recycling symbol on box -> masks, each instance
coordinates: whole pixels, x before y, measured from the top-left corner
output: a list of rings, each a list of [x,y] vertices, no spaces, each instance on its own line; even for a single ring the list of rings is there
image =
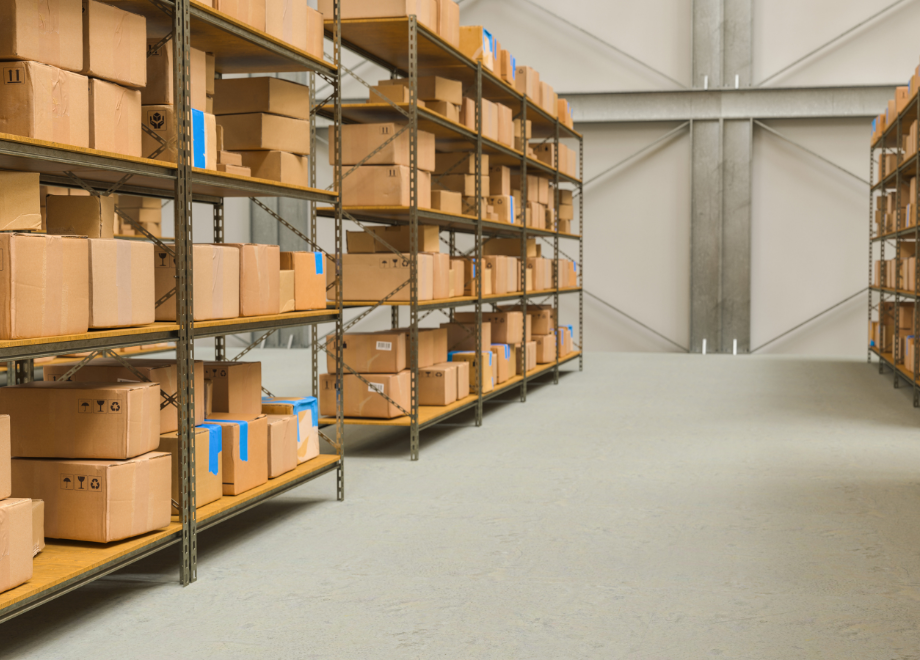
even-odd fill
[[[113,401],[110,406],[110,410],[113,412],[117,412],[120,411],[120,406],[119,402],[115,401]]]
[[[100,483],[98,479],[96,478],[91,479],[90,488],[92,490],[99,490],[100,488]]]

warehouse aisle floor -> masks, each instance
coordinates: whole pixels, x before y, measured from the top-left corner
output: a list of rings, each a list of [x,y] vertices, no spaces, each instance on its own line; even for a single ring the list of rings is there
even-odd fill
[[[539,386],[527,406],[513,403],[490,405],[486,428],[443,428],[424,435],[420,464],[407,461],[407,436],[364,429],[349,436],[346,503],[333,502],[334,478],[323,478],[201,535],[198,583],[184,590],[176,586],[175,552],[169,550],[0,626],[0,656],[23,658],[591,658],[694,659],[701,658],[903,660],[920,657],[920,418],[905,392],[897,392],[866,363],[793,359],[598,354],[590,356],[585,374],[565,375],[563,387]],[[296,380],[273,377],[271,367],[291,364],[291,352],[266,350],[250,357],[264,360],[268,388],[283,394],[297,391]]]

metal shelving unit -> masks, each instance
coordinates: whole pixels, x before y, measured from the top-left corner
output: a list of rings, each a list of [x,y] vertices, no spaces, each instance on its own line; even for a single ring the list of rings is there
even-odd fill
[[[334,260],[340,279],[342,246],[341,206],[338,194],[315,188],[315,152],[310,155],[310,186],[306,188],[191,168],[190,86],[189,55],[191,45],[214,53],[218,73],[309,71],[312,91],[316,75],[333,86],[334,107],[341,107],[338,30],[333,28],[335,59],[331,65],[191,0],[114,0],[110,3],[148,18],[148,36],[170,37],[173,44],[178,163],[174,164],[123,156],[0,133],[0,168],[40,173],[43,184],[84,188],[97,195],[120,193],[174,200],[175,240],[169,245],[147,236],[175,256],[177,322],[157,323],[146,327],[89,332],[76,335],[0,342],[0,362],[6,362],[9,382],[22,383],[35,379],[35,358],[90,352],[84,363],[101,354],[119,358],[112,350],[173,341],[177,355],[181,493],[180,514],[168,528],[117,543],[97,544],[48,540],[45,551],[35,559],[33,580],[0,595],[0,623],[170,546],[179,546],[180,584],[187,585],[197,580],[197,533],[313,479],[335,471],[337,499],[344,498],[343,421],[339,404],[334,437],[322,435],[338,452],[304,463],[294,471],[240,496],[227,497],[201,508],[196,508],[194,426],[194,339],[215,337],[217,360],[226,360],[226,335],[265,332],[266,336],[284,327],[313,326],[314,339],[320,323],[335,323],[337,336],[343,334],[341,299],[329,309],[272,316],[201,322],[193,322],[192,201],[210,204],[214,210],[214,243],[224,242],[224,197],[290,197],[314,203],[309,238],[281,218],[275,217],[316,249],[315,203],[331,204],[336,225]],[[313,391],[318,395],[315,350],[312,368]],[[311,110],[311,135],[316,111],[315,106]],[[335,1],[335,17],[339,16],[339,1]],[[236,358],[258,345],[261,338]]]
[[[410,226],[410,252],[404,256],[387,244],[387,248],[410,262],[410,302],[366,301],[344,303],[344,308],[368,308],[345,327],[346,332],[376,308],[390,307],[393,328],[400,326],[399,307],[409,309],[410,349],[411,403],[406,415],[398,420],[346,419],[345,424],[409,427],[411,460],[419,459],[420,432],[465,410],[475,409],[477,427],[483,423],[483,402],[517,388],[522,402],[526,402],[529,381],[552,372],[558,385],[560,365],[576,361],[583,370],[583,209],[582,180],[560,172],[558,159],[560,139],[578,140],[580,177],[583,172],[583,136],[562,124],[479,63],[472,61],[413,17],[404,18],[349,20],[326,24],[327,36],[340,29],[342,46],[389,71],[392,77],[408,78],[409,103],[351,103],[338,108],[324,107],[321,114],[340,123],[371,123],[394,122],[406,125],[410,143],[410,205],[406,207],[345,207],[341,216],[362,228],[364,223]],[[482,351],[482,316],[484,305],[518,301],[526,315],[528,302],[539,297],[551,301],[558,317],[561,294],[578,295],[579,316],[577,350],[569,355],[559,355],[558,340],[556,361],[496,386],[495,392],[476,394],[443,409],[419,406],[418,389],[418,324],[431,313],[443,312],[452,320],[455,307],[475,306],[477,353]],[[494,296],[482,295],[482,268],[476,268],[477,296],[435,301],[419,301],[417,288],[418,224],[438,226],[447,236],[440,239],[450,247],[451,257],[461,256],[456,246],[457,233],[474,237],[474,247],[469,253],[481,264],[484,237],[520,238],[525,267],[528,238],[542,238],[551,244],[555,261],[564,253],[559,241],[576,241],[579,287],[560,290],[556,268],[553,277],[554,287],[547,291],[526,293],[526,267],[521,268],[520,293]],[[465,141],[476,155],[476,214],[458,215],[418,208],[417,138],[419,129],[433,133],[436,140]],[[578,234],[566,234],[526,226],[528,171],[550,176],[555,184],[557,210],[561,184],[571,185],[578,200]],[[551,166],[520,152],[483,136],[481,119],[483,98],[510,106],[524,128],[531,119],[535,138],[554,142],[556,162]],[[514,224],[483,220],[482,185],[481,156],[488,153],[492,164],[509,166],[521,171],[522,201],[518,222]],[[474,91],[476,104],[476,131],[418,105],[418,80],[420,72],[462,82],[464,89]],[[343,65],[342,70],[370,89],[370,85]],[[518,371],[523,372],[526,365],[525,344]],[[320,210],[320,216],[334,217],[336,210]],[[346,372],[356,373],[345,364]],[[334,421],[321,418],[321,424]]]

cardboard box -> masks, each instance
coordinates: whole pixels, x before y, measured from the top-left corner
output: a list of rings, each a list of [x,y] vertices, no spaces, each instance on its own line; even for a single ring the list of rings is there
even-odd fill
[[[476,175],[476,153],[462,152],[448,152],[436,154],[435,173],[439,175],[452,174],[465,174]],[[489,158],[488,154],[483,154],[481,162],[481,166],[483,175],[487,175],[490,173]]]
[[[514,366],[512,360],[512,355],[511,346],[506,344],[492,344],[491,349],[494,355],[494,361],[497,368],[497,379],[496,383],[500,384],[505,382],[515,375]]]
[[[310,117],[310,94],[308,86],[273,77],[219,79],[214,82],[214,115],[240,115],[256,113],[264,113],[308,121]],[[278,4],[283,4],[289,0],[279,0]],[[271,4],[275,4],[275,0],[271,0]]]
[[[240,250],[240,316],[248,317],[280,314],[280,248],[276,245],[246,244],[233,244]]]
[[[81,18],[82,8],[80,0],[52,0],[40,4],[23,0],[5,0],[0,23],[0,61],[20,60],[41,62],[70,71],[79,72],[83,67],[83,28]]]
[[[170,40],[157,49],[152,48],[161,42],[158,38],[147,39],[147,55],[146,59],[147,77],[147,84],[141,91],[141,105],[172,105],[174,100],[173,65],[173,42]],[[207,108],[207,96],[214,93],[207,88],[213,87],[213,82],[209,83],[209,75],[208,56],[205,52],[195,48],[190,48],[190,100],[192,108],[204,112],[210,112]],[[211,57],[210,80],[213,81],[214,75],[213,55]]]
[[[446,42],[456,49],[460,48],[460,16],[459,5],[453,0],[437,0],[438,10],[438,35]]]
[[[391,206],[408,207],[410,203],[410,168],[405,166],[360,166],[343,181],[342,197],[344,206]],[[419,171],[417,180],[418,208],[431,209],[431,173]]]
[[[44,501],[37,499],[32,499],[32,516],[33,558],[42,552],[45,547],[44,522],[45,512]]]
[[[490,324],[490,335],[491,343],[498,344],[517,344],[521,343],[525,335],[523,312],[519,311],[507,311],[505,312],[483,312],[482,316],[483,322]],[[457,323],[475,324],[476,318],[475,312],[456,312],[454,318]],[[528,315],[526,333],[527,341],[530,341],[531,322]]]
[[[206,423],[195,427],[194,433],[196,508],[201,508],[220,499],[223,495],[222,458],[222,426]],[[161,434],[158,452],[170,453],[172,466],[172,490],[171,499],[176,502],[181,502],[180,483],[179,473],[180,469],[179,440],[177,431]],[[172,515],[180,515],[179,509],[172,507]]]
[[[213,409],[215,413],[226,413],[248,419],[260,415],[262,410],[261,371],[261,362],[205,362],[205,378],[212,382]]]
[[[146,61],[147,47],[146,20],[143,16],[125,11],[117,7],[92,0],[83,0],[83,66],[81,73],[93,78],[99,78],[133,88],[144,88],[147,82],[147,66]]]
[[[464,295],[466,285],[464,275],[465,270],[463,261],[459,259],[451,259],[451,271],[453,288],[450,298],[461,297]]]
[[[253,416],[242,416],[237,414],[215,413],[208,418],[207,423],[222,426],[222,463],[223,495],[235,496],[268,482],[268,430],[267,417],[260,414]]]
[[[300,187],[310,187],[308,156],[302,156],[280,151],[245,151],[240,154],[243,165],[251,170],[252,177]]]
[[[514,375],[523,375],[521,369],[522,359],[521,352],[526,350],[526,363],[525,367],[528,372],[537,368],[537,343],[533,341],[529,341],[524,344],[516,344],[511,346],[512,354],[512,366]]]
[[[485,242],[483,246],[483,256],[499,255],[512,256],[520,258],[522,251],[522,244],[520,239],[516,238],[503,239],[501,238],[494,238]],[[540,254],[540,246],[536,243],[536,239],[531,238],[527,239],[526,250],[528,257],[538,257]]]
[[[513,148],[514,144],[513,121],[513,113],[512,109],[502,104],[496,104],[497,120],[497,134],[495,138],[499,143]]]
[[[322,252],[281,252],[281,269],[294,272],[294,310],[299,311],[320,310],[326,308],[326,276],[324,266],[324,258]]]
[[[479,393],[479,377],[478,373],[480,364],[487,365],[483,375],[482,392],[487,393],[493,391],[496,385],[497,373],[497,365],[491,350],[484,350],[481,355],[481,360],[477,359],[477,354],[473,351],[465,351],[451,352],[448,359],[452,362],[466,362],[470,364],[469,373],[469,387],[471,393]]]
[[[13,459],[13,492],[45,501],[45,535],[49,538],[105,543],[122,540],[166,527],[170,524],[171,504],[171,455],[159,452],[150,452],[129,460]],[[32,544],[30,533],[29,543],[30,553]]]
[[[263,397],[262,412],[267,415],[293,415],[297,420],[297,451],[298,463],[304,463],[317,457],[320,453],[318,429],[319,417],[318,400],[314,397],[285,397],[275,398]]]
[[[490,32],[481,26],[460,26],[460,44],[459,48],[462,53],[474,62],[481,61],[484,68],[490,71],[494,70],[495,44],[494,38]]]
[[[458,215],[462,215],[462,194],[452,191],[434,190],[431,192],[432,200],[432,209],[444,213]]]
[[[281,314],[295,311],[294,276],[294,270],[282,270],[280,272],[279,288],[280,312]]]
[[[300,155],[308,155],[310,151],[310,130],[308,121],[264,113],[218,115],[216,119],[217,125],[223,127],[225,149],[232,151],[283,151]]]
[[[403,128],[397,123],[377,123],[375,124],[349,124],[343,126],[342,137],[342,165],[353,166],[360,163],[370,154],[379,148]],[[410,131],[404,131],[378,153],[368,160],[362,165],[410,166]],[[418,170],[429,173],[435,169],[435,135],[425,131],[418,131]],[[336,139],[336,127],[329,126],[329,144],[334,144]],[[334,165],[334,153],[330,151],[329,164]]]
[[[32,503],[30,499],[17,499],[0,500],[0,539],[3,539],[3,547],[0,556],[0,593],[7,591],[30,580],[33,575],[33,564],[34,548],[32,519],[33,519]]]
[[[160,410],[160,387],[154,383],[124,382],[120,383],[38,382],[4,388],[0,395],[0,414],[10,415],[12,456],[39,458],[62,457],[85,459],[127,459],[155,450],[158,445]]]
[[[476,322],[470,323],[455,321],[454,323],[443,323],[440,327],[448,329],[448,352],[465,351],[476,351]],[[491,329],[491,324],[487,322],[483,321],[482,328],[482,346],[486,347],[490,346],[492,342]]]
[[[451,266],[450,261],[450,255],[441,253],[431,255],[433,258],[433,300],[447,300],[450,296],[450,288],[449,283]]]
[[[484,137],[493,141],[498,141],[499,135],[499,118],[498,105],[490,101],[483,99],[482,104],[482,133]]]
[[[385,240],[392,246],[404,254],[410,252],[411,233],[409,226],[385,227],[369,227],[368,232],[379,236]],[[418,253],[424,253],[435,254],[440,252],[440,227],[433,225],[418,225]],[[378,241],[374,240],[373,244],[377,253],[392,254],[390,250]]]
[[[462,104],[463,94],[463,86],[461,82],[452,80],[438,76],[419,76],[417,80],[417,94],[419,99],[428,102],[447,102],[458,106]],[[406,78],[382,80],[378,82],[378,86],[397,86],[408,87],[409,82]]]
[[[531,281],[532,287],[527,291],[541,291],[550,288],[545,286],[546,274],[546,260],[538,257],[536,258],[529,257],[527,260],[527,268],[531,273]],[[546,333],[537,333],[541,335]]]
[[[574,352],[573,334],[573,326],[560,326],[557,331],[557,340],[560,357],[564,358]]]
[[[266,0],[265,31],[269,35],[303,51],[307,51],[309,47],[309,25],[308,14],[311,10],[306,0]]]
[[[509,195],[507,196],[494,196],[487,198],[490,206],[492,206],[497,217],[497,221],[512,224],[516,224],[517,220],[515,208],[515,199]]]
[[[246,167],[222,164],[218,164],[217,171],[235,175],[237,176],[250,177],[251,175],[251,170]]]
[[[368,104],[380,104],[389,105],[389,101],[396,104],[408,104],[411,98],[409,89],[405,86],[397,85],[382,84],[371,87],[368,100]],[[419,101],[419,107],[424,107],[424,102]]]
[[[149,325],[155,321],[154,254],[153,243],[112,239],[89,239],[89,328],[111,328]]]
[[[508,288],[508,265],[507,258],[503,256],[488,256],[483,258],[485,266],[485,271],[484,276],[491,278],[492,290],[494,294],[504,294],[509,293]]]
[[[460,123],[468,129],[472,131],[477,131],[476,118],[476,101],[465,96],[461,105],[460,116]]]
[[[398,373],[408,368],[408,334],[398,331],[391,332],[349,333],[345,335],[343,351],[343,362],[358,373],[366,374],[387,373]],[[332,354],[327,354],[327,372],[336,373],[335,349],[336,343],[334,334],[328,338],[328,349]]]
[[[8,415],[0,415],[0,500],[11,497],[11,475],[10,471],[11,451],[10,428],[10,419]]]
[[[426,107],[434,112],[439,114],[451,121],[456,123],[460,123],[460,105],[456,105],[452,103],[439,101],[432,101],[430,102],[426,102]]]
[[[449,364],[443,364],[438,366],[420,367],[419,374],[419,405],[424,406],[447,406],[457,401],[457,374],[456,367]]]
[[[42,229],[42,201],[38,173],[16,172],[0,172],[0,231],[34,231]]]
[[[49,234],[68,236],[86,236],[92,238],[112,239],[115,231],[115,197],[77,196],[67,196],[49,195],[46,200],[46,226]]]
[[[556,360],[556,334],[549,334],[547,335],[535,335],[534,339],[537,345],[537,364],[543,364],[554,363]]]
[[[515,87],[518,92],[525,95],[539,104],[542,97],[542,88],[539,73],[531,67],[523,66],[518,66],[516,70],[515,83]]]
[[[202,321],[235,318],[240,317],[240,252],[238,246],[195,244],[193,248],[193,275],[194,321]],[[167,252],[155,248],[153,255],[154,266],[155,299],[159,300],[176,287],[174,258]],[[175,321],[177,317],[175,294],[156,308],[155,317],[157,321]]]
[[[214,54],[210,53],[206,53],[205,64],[205,95],[212,98],[215,94],[216,63]],[[148,87],[150,83],[149,74],[148,74]],[[214,113],[210,109],[208,112]]]
[[[511,196],[512,185],[511,184],[512,177],[510,168],[502,165],[497,165],[489,168],[489,179],[490,183],[489,196]]]
[[[176,359],[141,359],[133,358],[127,360],[148,382],[157,383],[160,389],[159,419],[158,430],[162,434],[178,431],[178,408],[169,402],[169,398],[178,396],[178,381]],[[144,382],[118,360],[106,358],[97,358],[83,367],[70,378],[70,382],[89,383],[111,383]],[[194,383],[196,398],[194,421],[196,425],[203,424],[205,417],[204,393],[205,381],[205,367],[203,361],[194,361]],[[56,382],[75,366],[76,362],[70,363],[45,365],[42,376],[45,381]]]
[[[268,444],[267,471],[268,479],[274,479],[294,470],[298,464],[298,445],[297,441],[298,431],[297,417],[290,415],[266,415],[267,424]]]
[[[144,158],[150,158],[158,151],[155,160],[173,163],[177,160],[176,141],[176,122],[172,106],[166,105],[142,106],[142,117],[145,125],[162,140],[166,143],[166,147],[145,132],[142,135],[142,153]],[[215,116],[192,109],[192,165],[196,168],[216,171],[218,150],[217,127]]]
[[[229,165],[241,167],[243,166],[242,157],[242,153],[231,152],[227,151],[218,151],[218,161],[219,165]]]
[[[412,15],[416,15],[419,23],[437,33],[436,17],[431,10],[431,4],[426,0],[350,0],[341,4],[340,9],[342,20],[354,19],[406,17]],[[318,0],[318,9],[323,15],[324,20],[333,20],[333,0]]]
[[[528,305],[527,309],[527,313],[531,321],[531,331],[533,336],[553,334],[556,324],[555,313],[551,305]],[[517,305],[501,307],[502,312],[517,311],[521,311],[521,307]]]
[[[4,83],[0,97],[0,132],[80,147],[89,147],[89,90],[87,77],[35,62],[0,63]]]
[[[403,371],[397,374],[370,374],[363,376],[366,383],[353,374],[348,374],[343,377],[343,412],[346,417],[355,418],[392,419],[405,416],[410,409],[410,382],[411,376],[409,371]],[[321,414],[325,417],[334,417],[336,413],[335,375],[323,374],[320,378],[320,404]],[[380,394],[386,395],[390,401]]]
[[[266,0],[214,0],[214,8],[226,14],[240,22],[262,32],[265,32],[266,26]]]
[[[448,330],[444,328],[432,329],[420,329],[418,331],[419,344],[418,353],[418,363],[420,368],[424,368],[448,361]],[[409,366],[413,349],[409,329],[400,329],[395,331],[405,335],[407,343],[407,364]]]
[[[0,274],[0,339],[20,339],[86,333],[89,321],[89,261],[87,240],[80,238],[6,233],[0,235],[0,254],[5,266]]]

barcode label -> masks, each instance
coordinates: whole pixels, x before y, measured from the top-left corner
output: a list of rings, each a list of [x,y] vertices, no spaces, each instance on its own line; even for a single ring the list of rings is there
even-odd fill
[[[376,349],[380,351],[392,351],[392,342],[386,342],[378,341],[376,345]]]
[[[385,386],[382,384],[368,383],[368,392],[374,392],[380,394],[384,394]]]

